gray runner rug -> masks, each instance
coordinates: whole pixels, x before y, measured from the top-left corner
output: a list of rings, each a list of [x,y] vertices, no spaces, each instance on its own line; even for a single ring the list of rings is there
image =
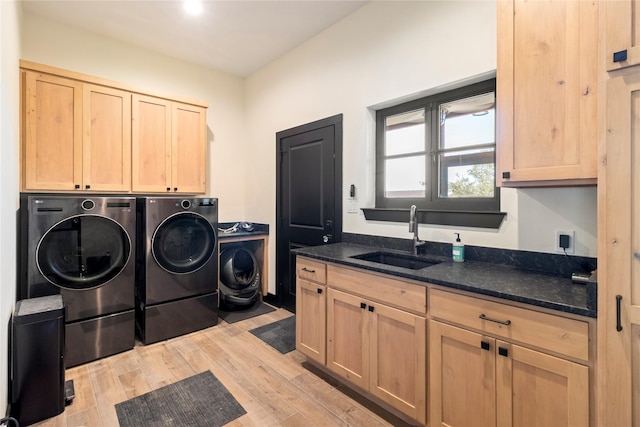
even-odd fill
[[[295,316],[292,316],[254,329],[248,331],[284,354],[289,352],[295,349]]]
[[[245,410],[229,392],[223,384],[209,371],[201,373],[115,405],[120,427],[159,427],[170,426],[193,427],[220,427],[245,414]]]

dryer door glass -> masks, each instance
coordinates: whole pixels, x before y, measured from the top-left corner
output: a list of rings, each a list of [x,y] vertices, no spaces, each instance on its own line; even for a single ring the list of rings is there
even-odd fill
[[[168,218],[159,225],[152,238],[152,251],[154,259],[164,269],[172,273],[181,274],[191,273],[204,266],[215,252],[216,244],[216,234],[210,222],[200,215],[189,212],[175,214]]]
[[[120,274],[129,259],[131,251],[131,244],[129,236],[121,226],[109,218],[93,215],[81,215],[69,218],[55,225],[44,234],[38,246],[36,254],[37,266],[44,277],[53,284],[63,288],[74,289],[85,289],[94,288],[105,284]]]

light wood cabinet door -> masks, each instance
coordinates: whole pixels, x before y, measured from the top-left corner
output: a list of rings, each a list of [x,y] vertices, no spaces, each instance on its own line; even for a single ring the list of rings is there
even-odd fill
[[[206,108],[172,102],[172,191],[186,193],[205,193],[206,187]]]
[[[327,368],[365,390],[369,389],[369,329],[370,316],[367,316],[367,301],[363,298],[329,288],[327,292]]]
[[[296,304],[296,349],[311,359],[319,363],[324,365],[326,361],[326,286],[319,284],[297,277]]]
[[[137,192],[169,192],[171,188],[171,161],[172,157],[171,122],[171,102],[163,99],[134,94],[132,100],[132,191]]]
[[[481,426],[514,427],[518,426],[539,427],[589,427],[589,371],[587,366],[481,335],[477,333],[435,321],[430,321],[430,336],[431,425],[452,427]]]
[[[82,181],[82,83],[70,79],[29,71],[23,71],[23,124],[23,189],[27,191],[48,190],[72,191],[80,188]]]
[[[432,320],[429,324],[430,378],[430,425],[434,427],[496,427],[496,395],[495,340],[470,331]]]
[[[133,95],[133,139],[132,160],[133,182],[132,187],[134,192],[163,192],[196,194],[206,192],[206,108],[199,107],[147,96]]]
[[[505,186],[594,184],[597,177],[597,139],[598,135],[597,108],[598,58],[598,1],[571,1],[549,2],[518,0],[497,1],[498,12],[497,115],[497,147],[498,153],[497,182]]]
[[[607,80],[607,123],[606,148],[607,162],[603,172],[607,187],[598,196],[604,215],[599,217],[599,242],[598,253],[604,256],[599,259],[598,319],[598,377],[602,384],[598,392],[602,402],[599,406],[600,420],[603,425],[640,426],[640,230],[640,158],[640,72],[636,71],[630,74]]]
[[[367,313],[370,318],[369,346],[370,376],[369,392],[392,406],[422,423],[426,423],[426,367],[427,363],[426,354],[426,319],[422,317],[393,308],[380,303],[368,302]]]
[[[497,427],[514,427],[518,426],[539,427],[589,427],[589,378],[588,367],[539,352],[503,342],[497,341],[496,369]]]
[[[640,64],[640,32],[637,31],[637,26],[640,25],[640,5],[637,0],[603,1],[604,15],[606,18],[606,67],[608,71],[620,69],[635,65]]]
[[[131,93],[125,91],[84,83],[83,88],[83,160],[82,164],[83,172],[83,190],[92,191],[120,191],[127,192],[131,190]]]

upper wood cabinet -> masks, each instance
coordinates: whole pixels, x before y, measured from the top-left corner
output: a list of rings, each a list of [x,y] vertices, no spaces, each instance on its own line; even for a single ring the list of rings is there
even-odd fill
[[[22,74],[21,120],[22,134],[21,163],[22,171],[21,190],[29,191],[141,192],[146,193],[163,192],[195,194],[206,192],[206,103],[149,96],[119,83],[21,60]]]
[[[130,158],[130,112],[131,94],[125,91],[83,83],[74,80],[26,70],[23,74],[24,94],[24,116],[23,120],[24,138],[24,179],[23,184],[24,190],[60,190],[129,191],[131,167]]]
[[[206,165],[206,110],[200,107],[172,102],[172,190],[187,193],[205,193]]]
[[[172,150],[171,137],[171,102],[167,100],[134,94],[132,101],[132,187],[134,192],[163,192],[170,191],[171,183],[171,154]]]
[[[200,107],[174,102],[164,99],[135,94],[133,98],[133,184],[132,188],[134,192],[163,192],[204,193],[206,189],[206,110]]]
[[[22,72],[22,91],[23,113],[22,117],[23,143],[22,166],[23,167],[23,190],[52,190],[71,191],[82,184],[82,83],[70,79],[33,72]]]
[[[611,71],[624,68],[635,65],[640,64],[640,33],[636,30],[638,23],[640,23],[640,6],[636,0],[603,1],[603,6],[606,22],[606,65],[607,71]]]
[[[595,184],[597,176],[597,139],[598,135],[597,110],[598,53],[598,1],[592,1],[536,1],[510,0],[497,2],[498,43],[497,84],[497,183],[504,186],[533,186]]]
[[[82,189],[96,191],[129,191],[131,187],[131,94],[125,91],[84,83],[83,88],[83,154],[82,171],[83,180]]]

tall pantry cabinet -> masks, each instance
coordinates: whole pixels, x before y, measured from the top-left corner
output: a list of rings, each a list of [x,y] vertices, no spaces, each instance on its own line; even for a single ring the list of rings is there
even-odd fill
[[[640,25],[640,1],[604,1],[604,17],[606,25],[606,48],[603,54],[606,71],[606,133],[600,143],[601,160],[599,169],[598,262],[598,381],[599,407],[598,426],[640,426],[640,60],[638,44],[640,36],[632,30]]]

